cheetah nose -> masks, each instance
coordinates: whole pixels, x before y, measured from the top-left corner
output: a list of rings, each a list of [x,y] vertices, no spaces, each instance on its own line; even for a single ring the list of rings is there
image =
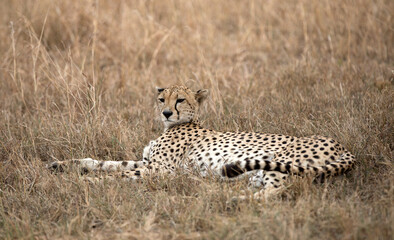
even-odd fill
[[[166,110],[164,112],[163,110],[163,114],[167,119],[174,113],[172,111]]]

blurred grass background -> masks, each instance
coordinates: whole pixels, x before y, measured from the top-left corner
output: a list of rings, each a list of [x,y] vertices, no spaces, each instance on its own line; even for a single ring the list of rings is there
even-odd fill
[[[394,59],[394,23],[393,16],[394,2],[389,0],[344,0],[236,1],[180,0],[156,1],[1,0],[0,13],[0,163],[0,239],[30,238],[55,238],[208,239],[390,239],[393,234],[394,189],[393,160],[394,138]],[[180,173],[174,178],[152,179],[141,184],[120,182],[89,185],[76,174],[51,175],[44,167],[48,161],[87,157],[109,160],[140,159],[143,146],[161,133],[162,128],[155,116],[154,104],[155,86],[167,87],[173,84],[183,84],[195,89],[210,88],[210,97],[202,111],[202,119],[206,127],[223,131],[256,131],[304,136],[323,135],[335,138],[355,154],[358,161],[356,168],[345,177],[323,184],[312,184],[306,180],[294,180],[285,195],[269,202],[245,202],[232,209],[225,203],[247,183],[221,183],[214,180],[201,180]]]

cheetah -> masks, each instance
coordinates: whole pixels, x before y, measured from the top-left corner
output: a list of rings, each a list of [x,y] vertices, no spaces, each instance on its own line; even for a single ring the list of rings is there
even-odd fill
[[[219,132],[202,127],[198,120],[199,108],[208,95],[208,90],[204,89],[193,92],[187,87],[175,85],[167,88],[157,88],[157,104],[160,119],[164,126],[164,132],[156,139],[152,141],[144,148],[142,161],[100,161],[89,158],[84,159],[54,162],[47,167],[51,169],[63,170],[67,165],[77,164],[85,171],[102,171],[115,172],[122,177],[133,180],[141,180],[147,176],[155,174],[174,174],[176,169],[197,170],[203,177],[212,174],[224,179],[237,179],[243,176],[248,176],[250,186],[259,190],[253,195],[257,198],[266,197],[276,193],[283,188],[285,182],[290,175],[319,177],[323,178],[341,174],[351,169],[355,162],[354,156],[334,139],[319,136],[303,137],[297,137],[278,134],[269,134],[257,132]]]

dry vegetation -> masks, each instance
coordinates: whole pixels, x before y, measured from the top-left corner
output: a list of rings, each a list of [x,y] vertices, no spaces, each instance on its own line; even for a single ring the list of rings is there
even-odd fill
[[[394,96],[394,21],[393,16],[394,0],[366,0],[232,1],[199,0],[195,1],[62,1],[42,0],[3,1],[0,6],[0,239],[27,238],[82,238],[105,239],[109,238],[222,239],[389,239],[393,236],[394,214],[394,178],[393,174],[394,124],[393,102]],[[160,134],[161,125],[154,117],[154,87],[175,84],[185,84],[195,89],[200,87],[209,88],[211,95],[202,114],[205,126],[219,130],[258,131],[302,136],[318,134],[336,138],[355,154],[358,161],[356,168],[346,176],[323,184],[300,180],[293,181],[284,195],[267,202],[248,201],[230,207],[226,202],[246,185],[245,181],[233,184],[201,179],[179,173],[175,178],[152,179],[143,183],[110,182],[94,185],[84,182],[78,174],[52,174],[45,169],[45,164],[53,160],[86,157],[120,160],[140,158],[143,145]]]

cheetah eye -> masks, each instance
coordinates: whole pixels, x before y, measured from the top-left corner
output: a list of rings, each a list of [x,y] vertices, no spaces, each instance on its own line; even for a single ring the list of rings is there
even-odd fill
[[[184,101],[186,99],[177,99],[177,103],[180,103]]]
[[[164,102],[166,100],[164,98],[160,98],[158,99],[160,102]]]

